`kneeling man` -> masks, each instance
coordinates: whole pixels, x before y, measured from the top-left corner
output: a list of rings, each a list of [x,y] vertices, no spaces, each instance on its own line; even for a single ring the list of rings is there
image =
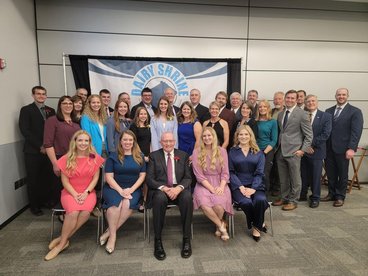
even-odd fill
[[[151,153],[147,171],[147,184],[149,188],[148,202],[148,206],[153,208],[153,219],[155,239],[154,250],[154,256],[159,260],[163,260],[167,257],[162,244],[161,233],[163,228],[166,211],[168,204],[178,204],[180,212],[183,231],[183,246],[181,252],[182,258],[189,258],[192,253],[190,241],[191,233],[191,225],[193,210],[193,203],[190,189],[191,185],[191,174],[189,164],[189,157],[187,153],[173,148],[176,142],[173,134],[169,132],[162,133],[160,142],[163,148]]]

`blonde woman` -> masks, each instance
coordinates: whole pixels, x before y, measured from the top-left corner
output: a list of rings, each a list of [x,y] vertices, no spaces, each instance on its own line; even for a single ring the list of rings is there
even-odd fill
[[[143,155],[137,143],[136,137],[132,131],[127,130],[122,133],[118,147],[118,152],[110,154],[106,162],[105,169],[105,178],[108,185],[104,185],[103,192],[103,197],[104,201],[103,208],[107,209],[106,214],[107,221],[109,226],[107,230],[100,238],[100,245],[106,244],[105,250],[110,254],[114,252],[116,240],[116,232],[125,222],[131,215],[134,209],[138,209],[140,200],[142,193],[141,186],[144,181],[146,174],[146,166]]]
[[[233,214],[233,210],[230,190],[227,183],[229,179],[228,158],[226,150],[218,145],[216,131],[210,127],[204,127],[200,141],[200,147],[194,150],[192,159],[193,163],[193,168],[197,181],[193,195],[193,203],[195,209],[201,208],[204,213],[216,226],[216,230],[215,235],[226,241],[229,237],[226,227],[226,223],[223,219],[224,213]]]
[[[225,149],[226,149],[229,144],[229,140],[230,132],[228,123],[224,120],[219,117],[220,111],[220,105],[215,101],[214,101],[210,103],[209,107],[210,119],[205,121],[203,124],[203,127],[207,127],[207,126],[211,127],[215,130],[219,146],[220,146]]]
[[[87,100],[83,114],[80,122],[81,128],[89,133],[92,139],[92,143],[97,153],[104,156],[106,155],[106,125],[107,117],[106,113],[105,108],[102,107],[102,98],[98,95],[94,94],[89,96]]]
[[[234,147],[230,148],[229,157],[230,183],[233,201],[242,209],[246,216],[248,228],[252,228],[252,236],[254,240],[258,242],[261,236],[261,231],[266,232],[268,231],[264,224],[264,214],[268,206],[268,204],[265,193],[265,188],[262,180],[263,176],[265,160],[263,152],[259,150],[252,129],[247,125],[242,125],[236,130],[234,138]]]
[[[175,141],[175,149],[178,146],[177,141],[178,141],[177,137],[177,133],[178,127],[177,119],[173,112],[173,109],[170,104],[169,99],[165,96],[161,96],[158,102],[158,107],[155,112],[155,116],[151,120],[151,139],[152,151],[158,150],[162,148],[160,141],[161,135],[166,132],[170,132],[173,133]]]
[[[49,245],[50,252],[44,257],[47,261],[55,258],[58,254],[69,246],[69,238],[87,221],[96,202],[96,194],[94,190],[99,177],[99,169],[105,160],[96,153],[92,145],[90,136],[86,131],[78,130],[71,139],[69,150],[66,155],[62,156],[57,162],[61,172],[61,180],[64,188],[61,194],[61,203],[66,212],[62,229],[61,236],[53,240]]]

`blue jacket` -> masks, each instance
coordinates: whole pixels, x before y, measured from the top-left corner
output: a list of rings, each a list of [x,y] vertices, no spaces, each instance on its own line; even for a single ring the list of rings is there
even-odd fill
[[[95,148],[96,152],[100,155],[102,154],[103,146],[103,140],[106,145],[106,125],[103,126],[103,135],[104,137],[101,136],[101,134],[99,126],[97,122],[91,120],[88,116],[84,115],[82,115],[80,122],[81,128],[86,131],[90,134],[92,139],[92,143]]]

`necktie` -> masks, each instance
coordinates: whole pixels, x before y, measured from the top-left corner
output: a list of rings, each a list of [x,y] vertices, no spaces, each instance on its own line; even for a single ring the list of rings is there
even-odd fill
[[[170,155],[172,154],[168,153],[167,154],[167,181],[168,179],[167,184],[167,186],[172,187],[173,185],[173,168],[171,159]]]
[[[46,119],[46,115],[45,108],[43,105],[40,109],[42,115],[44,119]]]
[[[312,118],[313,114],[311,113],[309,113],[309,120],[311,124],[312,122]]]
[[[288,119],[288,117],[290,112],[291,111],[287,110],[283,121],[283,129],[285,129]]]
[[[341,107],[337,107],[336,110],[336,112],[333,119],[334,119],[334,122],[339,116],[341,111]]]

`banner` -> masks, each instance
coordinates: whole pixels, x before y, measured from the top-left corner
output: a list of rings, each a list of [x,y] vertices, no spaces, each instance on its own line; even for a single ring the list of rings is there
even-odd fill
[[[93,94],[97,94],[102,89],[108,89],[112,95],[111,107],[116,102],[118,95],[122,92],[127,92],[131,95],[132,107],[141,101],[140,92],[145,87],[149,87],[153,92],[153,105],[157,106],[158,99],[162,96],[164,90],[168,87],[173,88],[176,92],[175,105],[180,106],[182,102],[189,100],[189,94],[191,89],[196,88],[200,90],[202,95],[201,103],[206,106],[215,99],[215,96],[218,91],[227,91],[228,75],[228,66],[227,62],[208,62],[196,61],[192,62],[180,61],[156,61],[109,59],[92,59],[88,58],[88,63],[90,86]]]

